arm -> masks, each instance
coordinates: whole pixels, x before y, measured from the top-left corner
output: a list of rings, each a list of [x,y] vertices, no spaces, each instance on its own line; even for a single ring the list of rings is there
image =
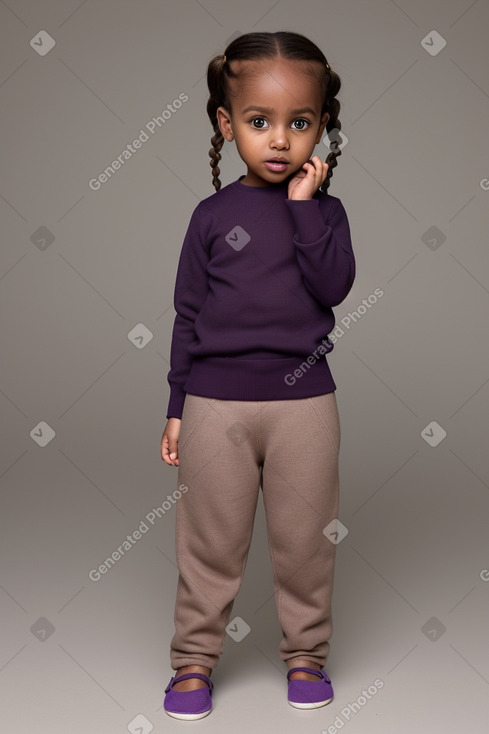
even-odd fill
[[[320,208],[320,203],[318,199],[301,200],[287,199],[286,202],[295,224],[296,233],[294,237],[298,263],[302,272],[305,286],[321,305],[328,307],[337,306],[347,297],[355,278],[355,262],[348,219],[342,203],[338,198],[330,210],[326,222]]]
[[[188,346],[195,338],[194,322],[202,307],[208,292],[207,264],[210,257],[205,245],[208,229],[205,212],[199,204],[192,215],[183,244],[179,260],[174,291],[174,306],[176,313],[173,329],[170,357],[171,368],[167,377],[170,387],[170,395],[168,407],[167,418],[173,417],[181,419],[185,397],[184,386],[191,368],[192,358],[188,351]]]

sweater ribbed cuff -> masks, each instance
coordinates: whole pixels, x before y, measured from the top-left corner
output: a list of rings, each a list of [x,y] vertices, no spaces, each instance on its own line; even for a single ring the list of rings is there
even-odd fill
[[[175,387],[170,390],[170,396],[166,418],[175,417],[181,419],[183,412],[183,408],[186,396],[186,392],[181,392]]]

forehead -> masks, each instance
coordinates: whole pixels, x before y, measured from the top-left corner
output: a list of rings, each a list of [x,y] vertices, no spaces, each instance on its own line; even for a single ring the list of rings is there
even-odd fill
[[[319,77],[319,64],[314,62],[264,59],[257,61],[232,61],[232,68],[240,74],[239,80],[231,80],[231,88],[233,108],[238,112],[252,105],[271,108],[279,112],[307,107],[312,107],[319,114],[322,103],[322,92]]]

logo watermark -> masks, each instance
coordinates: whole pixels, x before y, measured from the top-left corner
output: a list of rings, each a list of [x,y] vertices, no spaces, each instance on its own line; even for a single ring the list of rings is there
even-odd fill
[[[105,561],[96,568],[91,570],[88,575],[90,579],[95,582],[100,580],[125,554],[125,553],[133,548],[137,541],[151,529],[145,521],[146,519],[151,526],[154,526],[156,519],[164,516],[181,497],[184,494],[188,491],[188,487],[184,484],[180,484],[179,488],[174,491],[171,495],[167,495],[167,499],[163,503],[146,514],[144,519],[140,522],[137,530],[134,530],[132,534],[127,535],[125,540],[121,543]]]
[[[335,153],[339,150],[341,151],[348,143],[349,139],[343,131],[335,127],[325,135],[322,142],[328,147],[330,151]]]
[[[320,359],[333,349],[333,344],[346,333],[338,323],[335,328],[307,358],[291,373],[287,373],[284,377],[284,382],[289,386],[293,385]],[[362,303],[354,311],[350,312],[339,321],[345,329],[349,330],[352,324],[356,323],[385,293],[381,288],[376,288],[375,291],[366,298],[362,299]]]
[[[367,703],[384,685],[383,679],[377,678],[373,684],[369,685],[368,689],[363,689],[361,693],[354,702],[348,704],[341,709],[340,713],[335,719],[332,725],[328,726],[327,730],[321,730],[321,734],[335,734],[346,725],[345,724],[351,720],[352,716],[357,714]]]
[[[183,103],[189,100],[187,93],[182,92],[177,99],[174,99],[172,103],[168,103],[160,115],[153,117],[144,127],[140,129],[139,134],[131,143],[128,143],[118,156],[105,168],[103,172],[89,181],[89,187],[94,191],[100,190],[101,186],[109,180],[121,166],[135,154],[149,138],[148,132],[152,135],[166,123],[177,110],[181,108]]]

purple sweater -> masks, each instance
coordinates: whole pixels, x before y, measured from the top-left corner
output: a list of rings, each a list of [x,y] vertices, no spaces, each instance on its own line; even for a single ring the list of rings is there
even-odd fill
[[[334,329],[335,319],[332,309],[346,298],[355,279],[355,261],[346,212],[339,198],[318,191],[311,200],[290,200],[287,195],[288,181],[268,187],[254,187],[240,183],[243,176],[201,201],[192,214],[179,258],[174,295],[175,320],[173,329],[168,379],[170,390],[167,418],[182,416],[186,393],[220,399],[264,401],[305,398],[336,390],[326,356],[334,347],[328,336]]]

